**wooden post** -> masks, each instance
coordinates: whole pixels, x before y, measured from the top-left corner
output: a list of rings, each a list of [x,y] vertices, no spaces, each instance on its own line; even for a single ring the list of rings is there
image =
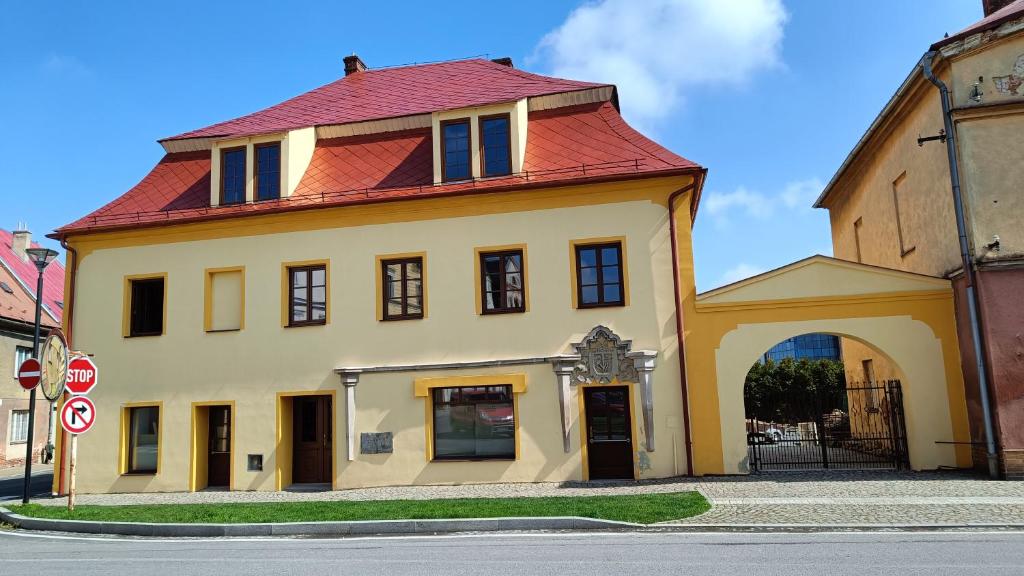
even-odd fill
[[[69,479],[68,512],[74,512],[75,492],[76,488],[75,484],[76,468],[77,446],[77,434],[71,434],[70,449],[69,472]]]

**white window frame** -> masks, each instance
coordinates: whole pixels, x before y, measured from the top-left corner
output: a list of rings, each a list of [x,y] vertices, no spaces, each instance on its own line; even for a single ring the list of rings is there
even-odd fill
[[[10,414],[10,425],[9,444],[22,444],[27,443],[29,420],[29,410],[12,410]],[[15,425],[20,423],[24,433],[19,436],[17,433],[18,429]]]
[[[29,346],[16,345],[15,347],[13,372],[12,376],[17,379],[20,366],[25,359],[32,357],[32,348]],[[23,350],[25,354],[21,354]]]

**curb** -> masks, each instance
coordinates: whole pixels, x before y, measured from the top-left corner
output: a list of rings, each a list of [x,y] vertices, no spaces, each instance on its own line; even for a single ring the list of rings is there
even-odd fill
[[[833,532],[907,532],[998,531],[1024,531],[1024,523],[1011,524],[1003,523],[975,523],[959,524],[937,523],[917,523],[913,524],[827,524],[823,525],[809,524],[657,524],[648,526],[649,531],[685,533],[703,533],[718,532],[741,533],[810,533]]]
[[[22,516],[0,506],[0,519],[21,529],[42,531],[113,535],[161,537],[245,537],[268,536],[323,536],[428,534],[467,532],[570,530],[635,530],[649,527],[642,524],[578,517],[473,518],[468,519],[304,522],[245,524],[193,524],[114,522],[46,519]]]

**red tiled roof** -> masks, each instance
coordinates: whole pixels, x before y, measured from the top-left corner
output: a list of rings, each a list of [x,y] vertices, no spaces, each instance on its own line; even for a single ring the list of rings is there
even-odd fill
[[[6,269],[20,281],[20,286],[5,280],[15,292],[23,295],[30,303],[30,315],[27,319],[20,314],[8,317],[8,305],[16,308],[24,304],[19,304],[23,299],[0,290],[3,302],[0,306],[0,316],[21,321],[34,322],[34,305],[38,274],[37,269],[31,261],[24,260],[13,251],[13,233],[0,228],[0,269]],[[42,325],[54,326],[61,322],[65,273],[63,265],[58,261],[54,261],[45,268],[43,294],[44,313],[42,317]],[[34,241],[31,247],[40,247]],[[48,319],[47,314],[53,317]]]
[[[509,176],[438,185],[432,183],[432,136],[427,129],[318,140],[310,164],[291,197],[280,200],[229,206],[209,207],[210,152],[173,153],[167,155],[141,182],[117,200],[57,231],[58,235],[93,230],[153,225],[341,205],[449,195],[495,192],[541,185],[562,185],[699,170],[700,166],[663,148],[628,126],[610,102],[530,113],[523,172]]]
[[[358,72],[258,112],[171,137],[166,140],[206,137],[237,137],[306,127],[339,124],[403,116],[517,100],[528,97],[586,89],[605,85],[543,76],[519,70],[483,59],[465,60]]]
[[[996,28],[1005,22],[1024,16],[1024,0],[1016,0],[966,28],[954,34],[935,43],[931,47],[932,50],[936,50],[944,46],[978,33]]]

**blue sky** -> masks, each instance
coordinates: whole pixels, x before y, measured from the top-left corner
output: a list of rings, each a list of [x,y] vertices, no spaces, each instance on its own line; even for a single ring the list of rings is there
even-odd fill
[[[343,56],[356,51],[371,67],[482,55],[511,56],[520,69],[617,83],[626,119],[670,149],[710,169],[694,238],[698,286],[703,290],[816,253],[832,252],[826,211],[810,209],[813,199],[930,43],[981,18],[981,0],[676,0],[569,2],[516,1],[517,15],[507,20],[508,4],[470,2],[441,11],[422,1],[397,8],[386,3],[214,2],[132,3],[12,2],[0,22],[0,127],[0,164],[7,176],[0,186],[0,227],[11,229],[20,221],[28,222],[36,238],[108,202],[135,184],[163,155],[157,139],[254,111],[341,77]]]

